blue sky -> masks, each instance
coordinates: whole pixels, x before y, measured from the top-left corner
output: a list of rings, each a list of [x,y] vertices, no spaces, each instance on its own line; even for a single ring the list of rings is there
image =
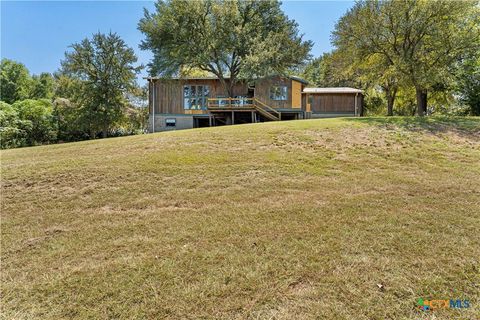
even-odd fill
[[[138,20],[143,16],[143,8],[154,9],[153,1],[7,1],[1,0],[1,57],[15,60],[24,63],[32,73],[53,72],[58,69],[65,52],[72,43],[78,42],[98,31],[106,33],[110,31],[118,33],[136,52],[140,63],[146,64],[152,55],[148,52],[140,50],[138,46],[143,36],[137,29]],[[305,39],[314,41],[313,55],[317,56],[331,49],[330,40],[330,34],[337,19],[341,16],[354,4],[350,1],[283,1],[282,8],[286,14],[298,22],[301,32],[305,34]]]

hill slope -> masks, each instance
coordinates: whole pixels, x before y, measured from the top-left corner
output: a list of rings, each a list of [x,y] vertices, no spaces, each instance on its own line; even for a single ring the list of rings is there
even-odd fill
[[[369,118],[296,121],[212,128],[2,151],[2,293],[3,317],[11,319],[108,318],[201,318],[308,319],[316,317],[353,319],[414,318],[423,316],[416,306],[417,299],[467,299],[478,302],[467,310],[435,310],[440,318],[475,318],[480,316],[479,298],[480,216],[480,118],[440,119]]]

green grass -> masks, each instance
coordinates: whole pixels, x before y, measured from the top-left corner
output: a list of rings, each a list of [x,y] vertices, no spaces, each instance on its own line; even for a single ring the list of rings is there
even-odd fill
[[[480,315],[480,118],[366,118],[295,121],[210,128],[2,151],[1,284],[2,319],[199,319],[478,319]],[[417,299],[469,299],[473,307],[463,310],[438,310],[424,314],[415,307]]]

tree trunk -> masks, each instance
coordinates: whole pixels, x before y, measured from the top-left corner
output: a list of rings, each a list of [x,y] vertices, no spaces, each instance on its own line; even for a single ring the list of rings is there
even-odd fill
[[[394,104],[395,96],[391,94],[390,93],[387,97],[387,116],[393,116],[393,108]]]
[[[104,112],[103,126],[102,133],[102,138],[107,138],[108,131],[108,127],[107,112]]]
[[[422,116],[426,115],[427,109],[427,90],[417,86],[416,89],[417,110],[417,114],[418,116]]]
[[[91,114],[88,119],[88,127],[90,138],[91,140],[92,138],[92,140],[96,138],[96,130],[95,132],[94,127],[92,123],[93,122],[92,119]]]
[[[92,140],[96,138],[96,136],[95,132],[93,128],[90,128],[89,132],[90,130],[90,139],[92,139]]]
[[[218,79],[219,79],[220,83],[223,88],[225,92],[228,96],[230,98],[232,98],[230,87],[231,86],[227,85],[226,81],[223,77],[223,75],[217,75]]]
[[[229,96],[233,98],[234,96],[234,92],[233,88],[235,83],[233,79],[232,81],[232,78],[230,78],[228,91],[229,95]]]
[[[396,97],[397,91],[398,88],[394,85],[388,84],[382,87],[384,89],[387,101],[387,116],[393,116],[393,112],[394,102]]]

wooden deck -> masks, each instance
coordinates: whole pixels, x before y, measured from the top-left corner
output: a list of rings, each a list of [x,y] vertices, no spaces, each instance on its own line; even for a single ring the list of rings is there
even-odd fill
[[[278,111],[255,98],[209,98],[207,104],[207,108],[209,112],[241,112],[245,111],[256,112],[268,119],[273,121],[277,121],[281,120],[281,112]]]

